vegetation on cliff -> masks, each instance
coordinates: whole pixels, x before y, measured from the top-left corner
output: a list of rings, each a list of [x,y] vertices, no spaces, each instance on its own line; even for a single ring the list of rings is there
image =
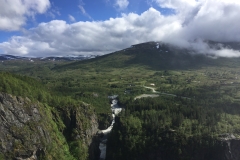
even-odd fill
[[[40,159],[88,159],[88,147],[91,143],[91,139],[94,135],[94,133],[87,135],[87,130],[95,129],[95,133],[97,129],[97,122],[89,122],[92,121],[97,121],[91,106],[75,100],[68,97],[60,96],[48,91],[41,83],[32,78],[2,72],[0,75],[0,92],[12,94],[8,96],[1,97],[2,105],[4,108],[1,112],[1,121],[5,122],[10,125],[4,130],[13,137],[16,135],[12,148],[7,149],[1,148],[1,155],[7,159],[13,159],[17,157],[22,158],[26,157],[25,152],[30,152],[29,155],[33,155],[34,149],[30,147],[33,145],[36,147],[35,152],[41,150],[41,154],[38,155]],[[22,110],[21,113],[31,117],[32,114],[28,113],[28,111],[35,107],[37,109],[40,118],[36,119],[36,117],[19,126],[17,121],[13,123],[7,122],[9,115],[5,118],[9,106],[8,103]],[[42,131],[47,138],[40,138],[40,142],[33,141],[39,138],[37,134],[40,134]],[[15,100],[13,99],[22,99],[21,103]],[[3,129],[0,134],[4,136]],[[17,112],[15,108],[12,112]],[[11,95],[15,96],[11,99]],[[2,123],[2,127],[4,127],[4,123]],[[19,119],[19,116],[14,119]],[[12,115],[18,115],[17,113]],[[35,144],[39,143],[39,146]],[[40,125],[41,127],[39,132]]]

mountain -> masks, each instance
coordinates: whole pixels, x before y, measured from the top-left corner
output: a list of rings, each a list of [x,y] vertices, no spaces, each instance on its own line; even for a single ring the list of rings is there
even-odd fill
[[[179,47],[169,44],[161,42],[147,42],[145,43],[137,44],[125,49],[116,52],[101,56],[97,57],[93,59],[80,62],[76,62],[61,66],[56,67],[56,69],[64,68],[65,69],[77,69],[82,67],[86,67],[91,64],[91,66],[97,67],[98,69],[105,68],[121,68],[135,66],[141,66],[148,67],[154,70],[165,69],[186,69],[197,68],[203,66],[225,65],[229,65],[230,62],[233,65],[238,65],[237,60],[238,62],[239,58],[235,58],[233,59],[221,57],[217,57],[208,53],[201,53],[191,48],[183,48]],[[231,43],[223,43],[208,41],[209,48],[219,50],[224,47],[230,49],[232,49],[240,51],[240,43],[233,42]]]
[[[35,61],[69,61],[84,60],[94,58],[97,56],[91,55],[87,56],[81,55],[76,56],[72,55],[59,57],[26,57],[10,55],[6,55],[2,54],[1,56],[0,54],[0,61],[13,60],[21,60],[34,62]]]
[[[53,61],[77,61],[76,63],[72,63],[66,66],[61,67],[64,68],[74,68],[74,65],[77,69],[77,65],[87,64],[91,64],[96,65],[97,63],[104,67],[122,67],[130,65],[141,65],[150,67],[154,69],[168,69],[181,68],[196,67],[200,65],[206,65],[218,63],[222,63],[226,58],[221,57],[217,57],[209,53],[204,53],[200,52],[193,48],[184,48],[175,46],[167,43],[159,42],[145,42],[147,43],[135,44],[130,47],[116,52],[101,56],[97,56],[91,55],[87,56],[81,55],[71,55],[60,57],[25,57],[9,55],[0,55],[0,61],[13,60],[20,60],[33,62],[37,62],[42,61],[42,62]],[[224,48],[232,50],[240,51],[240,43],[236,42],[223,42],[207,41],[203,41],[208,45],[209,49],[220,50]],[[78,62],[84,60],[84,62]]]

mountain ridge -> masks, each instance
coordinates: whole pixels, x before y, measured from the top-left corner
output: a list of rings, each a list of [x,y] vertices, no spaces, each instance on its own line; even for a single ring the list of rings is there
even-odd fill
[[[105,68],[110,68],[108,67],[114,68],[129,67],[134,65],[145,66],[151,68],[155,70],[162,69],[183,69],[194,68],[203,66],[208,65],[208,66],[222,64],[227,58],[229,61],[229,57],[218,57],[210,53],[201,53],[191,48],[190,49],[186,48],[180,47],[166,43],[160,42],[153,42],[148,42],[132,45],[131,47],[105,55],[83,61],[78,61],[64,65],[53,68],[57,70],[66,69],[77,69],[83,67],[88,64],[97,67],[99,66]],[[219,50],[223,47],[227,47],[229,49],[236,49],[240,50],[240,43],[235,42],[227,43],[221,43],[217,42],[209,41],[209,48]],[[240,58],[236,57],[232,59],[233,63]]]
[[[57,56],[41,57],[33,57],[17,56],[5,54],[0,54],[0,61],[13,60],[20,60],[33,61],[31,62],[38,61],[71,61],[82,60],[89,59],[97,57],[98,56],[93,55],[89,55],[87,56],[83,55],[79,55],[75,56],[76,55],[61,56]]]

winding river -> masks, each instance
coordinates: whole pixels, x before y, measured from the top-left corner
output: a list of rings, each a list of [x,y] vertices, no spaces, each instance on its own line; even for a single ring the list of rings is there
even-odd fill
[[[101,152],[100,156],[100,160],[105,160],[106,156],[106,148],[107,136],[111,131],[115,122],[115,115],[119,114],[122,110],[122,109],[123,108],[119,107],[118,102],[115,98],[114,100],[113,98],[111,106],[112,114],[113,119],[111,124],[107,129],[103,130],[100,131],[104,134],[102,135],[104,135],[102,139],[101,137],[101,141],[99,147],[99,148]]]

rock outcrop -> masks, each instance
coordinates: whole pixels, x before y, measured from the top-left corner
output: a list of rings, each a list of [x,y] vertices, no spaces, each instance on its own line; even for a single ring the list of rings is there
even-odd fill
[[[0,93],[0,159],[34,160],[40,156],[44,154],[46,144],[51,142],[51,139],[47,130],[43,124],[44,118],[44,112],[40,111],[40,104],[36,103],[32,103],[30,99],[26,98],[18,97],[3,93]]]
[[[240,139],[235,138],[232,134],[231,136],[227,136],[229,137],[227,138],[222,139],[224,143],[224,152],[221,153],[225,154],[221,157],[223,157],[222,160],[239,160],[240,158]]]
[[[99,155],[100,155],[100,151],[98,147],[100,142],[98,132],[98,128],[99,126],[97,117],[95,114],[88,110],[89,106],[87,106],[89,105],[84,103],[82,107],[77,107],[69,108],[67,113],[62,112],[63,121],[66,127],[65,126],[64,134],[68,141],[72,141],[72,142],[80,140],[83,142],[88,149],[89,160],[93,160],[98,159]],[[88,119],[86,120],[90,123],[84,124],[81,122],[86,122],[87,121],[83,119]]]

